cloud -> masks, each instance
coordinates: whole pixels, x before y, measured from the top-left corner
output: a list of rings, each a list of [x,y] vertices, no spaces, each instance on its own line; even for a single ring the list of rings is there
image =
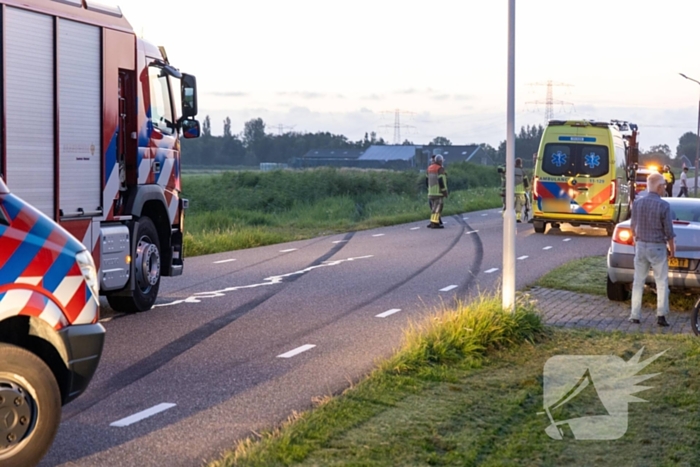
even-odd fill
[[[327,94],[315,92],[278,92],[277,94],[281,96],[297,97],[308,100],[325,98]]]
[[[439,94],[431,97],[434,100],[442,101],[450,99],[450,94]]]
[[[210,92],[209,94],[220,97],[241,97],[248,96],[249,94],[245,92],[235,91],[223,91],[215,92],[217,91],[213,92]]]
[[[384,96],[383,95],[373,94],[369,94],[371,95],[367,95],[360,97],[360,99],[365,100],[370,100],[375,101],[384,100]]]

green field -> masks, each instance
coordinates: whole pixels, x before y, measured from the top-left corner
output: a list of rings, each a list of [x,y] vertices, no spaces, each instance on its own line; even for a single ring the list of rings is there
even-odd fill
[[[183,177],[183,196],[191,202],[185,221],[185,256],[191,256],[242,249],[315,237],[319,236],[429,219],[430,215],[425,184],[425,175],[414,171],[402,171],[321,168],[301,170],[279,170],[268,172],[250,171],[192,174]],[[495,168],[465,163],[451,164],[447,171],[450,195],[445,204],[443,216],[501,206],[501,199],[499,193],[500,179]]]

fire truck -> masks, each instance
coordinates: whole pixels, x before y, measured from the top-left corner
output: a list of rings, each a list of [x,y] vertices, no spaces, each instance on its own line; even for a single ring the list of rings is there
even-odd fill
[[[94,0],[0,0],[2,74],[0,78],[0,173],[13,193],[38,209],[79,239],[92,255],[98,270],[100,292],[116,311],[137,312],[149,310],[157,299],[161,276],[177,276],[183,273],[183,225],[187,200],[181,197],[180,137],[198,138],[196,79],[171,65],[163,47],[157,47],[138,37],[119,8]]]

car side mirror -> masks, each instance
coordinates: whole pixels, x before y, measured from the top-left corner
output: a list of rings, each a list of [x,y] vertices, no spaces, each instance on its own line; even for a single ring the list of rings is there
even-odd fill
[[[196,82],[196,78],[192,75],[182,73],[181,88],[182,114],[183,118],[191,118],[196,116],[198,111]]]
[[[200,137],[201,133],[200,125],[198,121],[194,119],[185,119],[181,121],[181,126],[184,139],[191,139]]]

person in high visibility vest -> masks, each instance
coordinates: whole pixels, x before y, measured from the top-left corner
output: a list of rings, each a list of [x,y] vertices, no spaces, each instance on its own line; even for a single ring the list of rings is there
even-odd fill
[[[664,165],[662,174],[666,183],[666,196],[671,197],[673,196],[673,185],[675,181],[675,176],[671,170],[669,165]]]
[[[443,208],[444,200],[448,195],[447,182],[447,178],[446,173],[443,167],[444,159],[442,155],[436,155],[434,163],[430,165],[427,171],[428,195],[429,200],[432,206],[430,222],[427,228],[434,228],[439,229],[444,227],[441,223],[441,213]]]
[[[527,177],[522,167],[522,158],[515,158],[514,179],[514,190],[515,200],[516,222],[520,223],[523,209],[527,206],[526,192],[530,185]]]

